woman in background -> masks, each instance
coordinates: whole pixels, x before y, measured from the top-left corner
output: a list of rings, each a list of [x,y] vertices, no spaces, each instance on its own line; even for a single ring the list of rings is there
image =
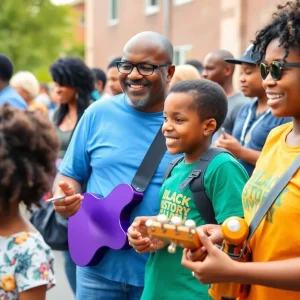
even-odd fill
[[[56,85],[56,95],[59,105],[58,110],[54,113],[53,120],[55,123],[57,129],[57,133],[61,142],[61,146],[59,154],[59,158],[62,159],[66,150],[73,131],[77,123],[83,114],[86,108],[90,105],[91,101],[90,95],[94,88],[94,78],[92,72],[84,63],[80,58],[59,58],[50,68],[51,76]]]
[[[61,142],[61,144],[57,161],[57,168],[67,149],[72,133],[85,110],[91,102],[90,96],[94,88],[94,78],[92,72],[84,63],[80,58],[59,58],[50,68],[51,76],[56,85],[56,96],[59,103],[59,109],[54,113],[53,120],[55,122],[57,134]],[[69,251],[64,251],[65,269],[69,282],[74,293],[76,290],[76,266],[72,260]],[[67,220],[65,220],[66,226],[67,224]]]

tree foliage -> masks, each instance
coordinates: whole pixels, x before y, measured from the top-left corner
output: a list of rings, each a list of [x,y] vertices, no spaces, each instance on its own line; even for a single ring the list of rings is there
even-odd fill
[[[15,71],[22,70],[27,70],[32,71],[42,81],[49,79],[49,75],[48,70],[51,63],[64,52],[64,45],[68,45],[68,48],[72,48],[74,41],[72,34],[71,8],[68,6],[57,6],[52,4],[50,0],[0,0],[0,52],[10,57],[13,62],[15,67]]]

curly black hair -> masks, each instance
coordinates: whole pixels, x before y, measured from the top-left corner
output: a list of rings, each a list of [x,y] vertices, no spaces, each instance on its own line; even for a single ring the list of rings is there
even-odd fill
[[[0,202],[3,212],[8,213],[11,202],[23,202],[30,211],[31,204],[37,204],[41,198],[50,188],[51,179],[55,174],[56,170],[55,161],[59,147],[59,142],[53,125],[43,117],[33,112],[16,109],[6,104],[0,108]]]
[[[288,57],[289,53],[289,49],[293,47],[300,48],[300,0],[294,1],[289,1],[284,5],[277,5],[278,11],[273,14],[272,21],[263,28],[256,33],[255,41],[252,41],[254,45],[253,53],[258,52],[261,61],[264,58],[267,46],[274,39],[278,38],[279,40],[280,46],[284,46],[285,52],[284,60]]]
[[[70,57],[64,58],[59,58],[55,63],[50,66],[50,72],[54,82],[58,83],[61,86],[71,87],[76,89],[78,94],[77,105],[77,110],[78,122],[85,110],[89,106],[91,99],[91,93],[95,88],[94,81],[94,77],[92,71],[85,64],[80,58]],[[59,126],[68,112],[68,104],[63,104],[59,107],[56,125]]]

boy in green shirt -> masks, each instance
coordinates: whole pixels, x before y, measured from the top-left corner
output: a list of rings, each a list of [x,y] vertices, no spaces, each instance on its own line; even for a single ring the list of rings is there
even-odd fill
[[[184,159],[174,167],[170,176],[163,184],[160,191],[160,213],[170,218],[174,216],[179,216],[184,220],[193,219],[198,227],[205,224],[195,205],[192,193],[188,185],[180,191],[179,186],[188,176],[195,166],[201,155],[211,147],[212,136],[220,127],[226,117],[227,109],[227,99],[225,93],[219,85],[208,80],[182,81],[172,87],[164,105],[164,122],[162,130],[166,138],[167,150],[172,154],[184,153]],[[145,221],[150,217],[137,217],[128,230],[129,242],[138,253],[152,252],[146,266],[145,285],[142,300],[167,299],[209,299],[207,285],[201,284],[194,278],[190,272],[181,266],[182,252],[178,251],[174,254],[168,253],[167,246],[164,242],[154,238],[150,238],[145,228]],[[213,206],[217,223],[220,224],[230,216],[243,216],[243,212],[241,200],[241,194],[248,177],[247,173],[237,160],[227,153],[220,153],[212,159],[207,167],[204,178],[205,191]]]

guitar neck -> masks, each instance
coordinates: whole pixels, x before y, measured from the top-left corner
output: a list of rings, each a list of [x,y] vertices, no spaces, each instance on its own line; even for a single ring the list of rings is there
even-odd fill
[[[152,236],[175,244],[180,247],[187,248],[193,250],[197,249],[201,247],[201,243],[195,229],[191,229],[184,226],[177,226],[170,224],[163,224],[154,221],[148,228],[148,234]]]

